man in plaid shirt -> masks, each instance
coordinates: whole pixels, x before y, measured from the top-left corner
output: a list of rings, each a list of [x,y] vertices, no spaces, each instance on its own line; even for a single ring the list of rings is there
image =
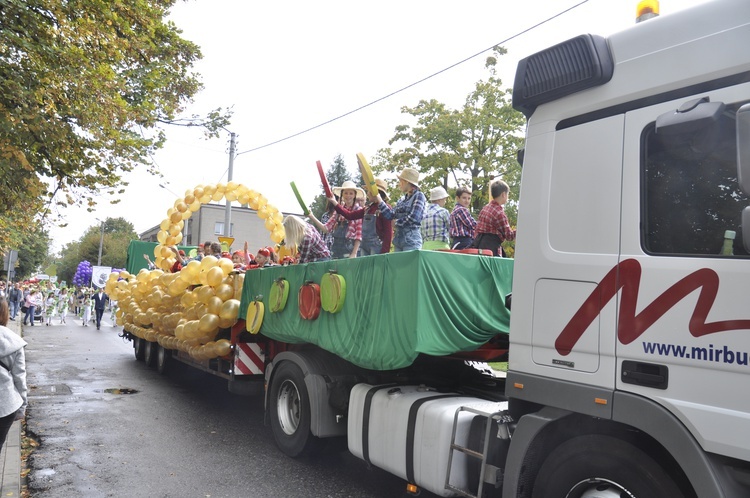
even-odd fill
[[[509,187],[504,181],[499,180],[491,184],[491,193],[493,200],[482,209],[478,217],[477,224],[475,230],[475,240],[472,246],[481,249],[488,249],[492,250],[495,256],[505,256],[504,251],[500,245],[506,240],[515,240],[516,234],[516,230],[511,229],[503,206],[508,201]]]
[[[448,197],[447,191],[442,187],[436,187],[430,191],[430,202],[427,206],[424,212],[421,224],[421,233],[423,241],[422,248],[428,250],[445,249],[449,248],[448,232],[450,215],[444,207],[446,201]]]
[[[472,196],[471,191],[464,187],[459,187],[456,192],[456,204],[450,215],[449,221],[450,225],[449,231],[451,238],[451,249],[463,249],[469,247],[473,243],[474,237],[474,230],[477,223],[469,211],[468,206],[470,205]]]
[[[395,220],[395,234],[393,242],[395,252],[421,249],[422,245],[422,239],[420,230],[426,199],[424,195],[419,189],[419,174],[417,170],[412,168],[404,168],[399,176],[399,189],[405,194],[392,209],[376,195],[375,200],[381,213],[386,219]]]

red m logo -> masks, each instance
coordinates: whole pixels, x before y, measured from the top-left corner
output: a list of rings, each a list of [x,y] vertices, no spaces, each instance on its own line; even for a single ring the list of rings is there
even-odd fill
[[[563,356],[569,354],[584,332],[612,298],[622,289],[621,305],[618,320],[618,339],[623,344],[629,344],[635,340],[672,307],[695,290],[700,289],[699,297],[689,323],[690,334],[696,337],[729,330],[750,329],[750,320],[730,320],[707,323],[706,320],[718,293],[719,277],[713,270],[705,268],[695,271],[677,282],[664,292],[637,315],[635,313],[641,276],[641,265],[636,259],[629,259],[621,262],[608,272],[565,327],[555,342],[556,351]]]

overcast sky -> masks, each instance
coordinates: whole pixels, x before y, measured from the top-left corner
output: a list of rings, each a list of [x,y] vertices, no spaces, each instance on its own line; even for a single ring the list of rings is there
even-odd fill
[[[462,0],[381,0],[377,2],[317,1],[258,2],[243,0],[189,0],[177,3],[170,18],[184,31],[182,36],[200,45],[204,58],[196,66],[205,87],[185,114],[200,114],[217,107],[233,107],[234,115],[229,130],[239,135],[232,179],[264,194],[272,205],[283,211],[300,212],[288,182],[295,181],[303,197],[309,204],[321,190],[314,162],[319,159],[327,169],[336,155],[341,154],[350,170],[355,172],[357,151],[371,159],[378,149],[387,147],[397,125],[412,123],[400,110],[402,106],[414,106],[422,99],[435,99],[457,110],[478,80],[488,77],[483,63],[489,51],[445,71],[441,71],[498,43],[509,51],[500,61],[499,70],[505,87],[512,87],[517,62],[527,55],[583,33],[607,35],[633,25],[637,0]],[[166,178],[158,179],[139,171],[127,176],[130,184],[118,205],[110,205],[104,197],[95,214],[71,207],[63,212],[69,227],[62,229],[52,226],[53,251],[82,236],[87,228],[108,217],[125,217],[140,232],[159,224],[178,196],[200,184],[214,184],[227,180],[229,133],[207,142],[198,130],[169,129],[167,145],[153,158]],[[433,77],[329,124],[277,144],[250,151],[343,115],[439,72]],[[661,0],[662,16],[706,0]],[[527,32],[522,32],[568,9],[572,9]]]

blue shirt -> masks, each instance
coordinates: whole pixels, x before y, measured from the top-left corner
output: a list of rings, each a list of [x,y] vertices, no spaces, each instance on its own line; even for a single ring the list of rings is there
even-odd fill
[[[410,193],[403,196],[392,209],[385,202],[381,201],[378,207],[385,218],[391,220],[395,219],[395,226],[403,228],[420,228],[426,203],[426,199],[423,193],[419,189],[415,189]]]
[[[437,204],[431,203],[425,208],[421,226],[421,232],[423,241],[436,241],[448,243],[449,217],[450,219],[449,211]]]

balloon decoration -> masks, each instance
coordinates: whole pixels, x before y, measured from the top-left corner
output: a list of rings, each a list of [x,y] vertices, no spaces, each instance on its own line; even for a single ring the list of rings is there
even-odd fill
[[[123,325],[125,330],[142,339],[159,344],[166,349],[177,349],[187,353],[196,360],[205,360],[229,355],[232,345],[228,339],[219,337],[221,331],[231,328],[237,321],[244,278],[244,274],[234,272],[230,259],[207,256],[200,261],[191,261],[177,273],[168,273],[174,262],[174,254],[170,248],[181,242],[184,223],[202,204],[225,198],[232,202],[236,201],[257,211],[258,216],[264,220],[274,242],[280,243],[285,235],[280,212],[269,204],[262,195],[240,184],[231,183],[200,186],[186,192],[185,197],[176,201],[161,224],[157,237],[159,243],[154,250],[156,270],[143,269],[135,276],[126,271],[112,272],[105,286],[105,292],[118,303],[116,315],[118,325]]]
[[[78,266],[73,278],[73,284],[77,286],[86,286],[90,285],[93,273],[93,269],[92,264],[88,261],[84,260],[78,264]]]

